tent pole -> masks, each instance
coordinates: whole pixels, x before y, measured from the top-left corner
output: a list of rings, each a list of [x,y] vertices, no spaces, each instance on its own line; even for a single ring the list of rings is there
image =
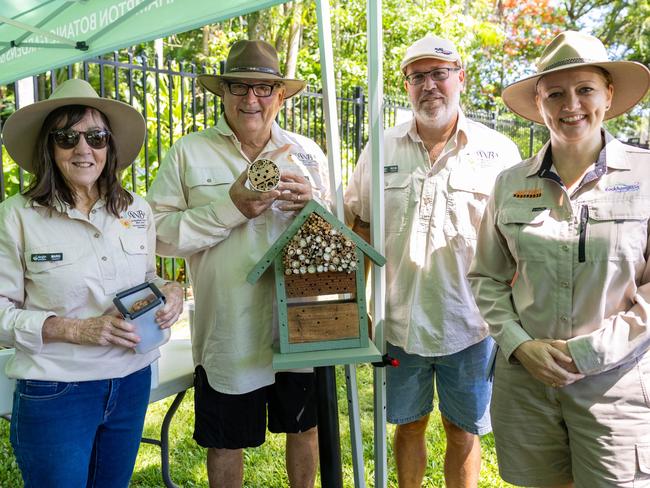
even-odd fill
[[[344,220],[341,160],[339,145],[338,119],[336,107],[336,94],[331,33],[329,0],[316,0],[316,7],[318,22],[319,42],[323,89],[323,101],[325,118],[330,184],[330,192],[335,214],[339,220]],[[363,456],[356,375],[356,369],[354,365],[345,365],[350,434],[355,488],[365,488],[365,482]],[[336,447],[340,460],[340,445]],[[335,389],[329,393],[336,397]],[[321,459],[321,470],[324,468]],[[334,381],[331,385],[336,386]]]
[[[369,143],[371,167],[371,242],[378,252],[384,255],[384,189],[383,114],[383,89],[382,0],[367,0],[368,24],[368,76],[369,94],[368,101],[369,123]],[[374,394],[375,488],[383,488],[387,487],[386,409],[385,368],[374,369]],[[374,302],[373,315],[374,333],[373,337],[376,346],[383,355],[387,351],[384,336],[385,300],[385,268],[374,265],[372,269]]]

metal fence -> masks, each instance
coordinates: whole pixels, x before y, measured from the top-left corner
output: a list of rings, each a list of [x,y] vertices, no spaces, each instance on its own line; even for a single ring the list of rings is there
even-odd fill
[[[152,63],[146,56],[129,53],[125,55],[113,54],[45,73],[34,78],[34,91],[38,100],[46,99],[60,82],[73,77],[87,79],[102,96],[128,102],[141,111],[147,123],[147,131],[144,146],[139,158],[124,176],[123,183],[127,188],[142,194],[146,192],[160,162],[174,141],[188,133],[214,125],[221,112],[220,99],[197,85],[196,78],[200,73],[217,73],[216,67],[170,62],[159,63],[155,58]],[[343,182],[346,183],[367,140],[367,102],[362,87],[355,87],[351,90],[337,95]],[[326,140],[322,94],[309,87],[303,93],[287,101],[278,116],[278,123],[288,130],[302,134],[315,140],[322,148],[326,148]],[[545,128],[514,119],[509,114],[502,116],[492,113],[467,113],[468,117],[481,122],[507,135],[517,143],[523,156],[531,155],[546,139]],[[24,188],[29,177],[11,161],[0,142],[0,201]],[[386,97],[384,103],[384,120],[387,127],[393,125],[409,113],[408,99],[399,97]],[[161,265],[163,275],[185,280],[182,260],[165,260]],[[21,102],[16,93],[15,104],[20,107]]]

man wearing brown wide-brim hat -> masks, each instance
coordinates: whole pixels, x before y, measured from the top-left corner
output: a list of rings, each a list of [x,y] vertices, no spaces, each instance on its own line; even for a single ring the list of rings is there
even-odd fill
[[[299,93],[306,84],[302,81],[285,78],[281,73],[277,53],[268,42],[241,40],[232,45],[223,75],[200,75],[199,85],[222,98],[224,111],[216,126],[181,138],[169,151],[147,196],[156,216],[159,254],[187,258],[195,299],[195,317],[192,333],[193,352],[195,365],[195,441],[208,449],[207,464],[210,487],[240,487],[243,483],[243,448],[258,446],[264,442],[267,418],[270,431],[287,433],[286,462],[291,487],[313,487],[317,462],[316,414],[313,372],[274,373],[272,366],[274,327],[272,281],[262,280],[252,286],[246,282],[246,274],[293,219],[294,214],[313,198],[327,200],[327,162],[322,150],[310,139],[281,129],[274,120],[286,99]],[[269,171],[268,181],[263,181],[265,173],[253,175],[253,162]]]

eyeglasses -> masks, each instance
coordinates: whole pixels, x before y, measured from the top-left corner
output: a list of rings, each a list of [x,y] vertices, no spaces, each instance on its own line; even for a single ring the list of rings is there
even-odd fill
[[[228,83],[229,90],[232,95],[239,96],[246,96],[251,88],[255,96],[263,98],[271,96],[273,89],[278,85],[268,84],[258,84],[252,85],[244,83]]]
[[[419,85],[424,83],[427,77],[429,77],[434,81],[442,81],[448,79],[450,71],[460,71],[461,68],[457,67],[452,68],[450,67],[444,67],[440,68],[436,68],[430,71],[426,72],[415,72],[410,74],[405,77],[407,82],[411,85]]]
[[[101,149],[105,148],[111,135],[110,131],[103,129],[95,129],[87,131],[78,131],[70,128],[68,129],[59,129],[51,131],[50,134],[56,145],[63,149],[72,149],[79,143],[81,134],[83,134],[84,138],[89,146],[94,149]]]

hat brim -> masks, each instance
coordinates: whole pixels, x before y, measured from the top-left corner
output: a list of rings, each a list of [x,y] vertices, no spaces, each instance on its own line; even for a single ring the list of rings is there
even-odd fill
[[[570,69],[592,66],[604,68],[611,76],[614,92],[610,108],[605,114],[605,121],[625,113],[644,98],[650,87],[650,70],[642,64],[631,61],[611,61],[605,62],[571,64],[562,66],[534,75],[524,78],[506,87],[502,93],[503,101],[509,109],[525,119],[541,124],[545,124],[535,102],[536,92],[536,85],[539,79],[547,74]]]
[[[402,61],[400,65],[400,71],[405,74],[405,70],[407,66],[413,63],[422,59],[433,59],[452,63],[456,63],[459,68],[463,69],[462,63],[460,59],[446,57],[442,56],[438,56],[430,54],[421,54],[423,55],[414,56],[409,58]]]
[[[306,85],[305,81],[271,76],[265,73],[246,72],[240,73],[233,73],[226,75],[211,75],[207,74],[199,75],[197,79],[199,85],[209,91],[223,98],[223,88],[220,80],[234,80],[251,79],[263,81],[278,82],[282,82],[285,88],[285,93],[284,100],[288,99],[298,94],[305,89]]]
[[[137,157],[143,145],[146,129],[144,118],[137,110],[130,105],[120,101],[103,98],[77,97],[66,97],[37,102],[20,109],[10,116],[5,123],[2,134],[4,144],[9,154],[20,167],[29,172],[34,172],[37,141],[44,122],[48,115],[53,111],[61,107],[72,105],[81,105],[94,108],[103,113],[109,121],[111,133],[116,147],[117,163],[117,169],[121,170],[130,166]]]

